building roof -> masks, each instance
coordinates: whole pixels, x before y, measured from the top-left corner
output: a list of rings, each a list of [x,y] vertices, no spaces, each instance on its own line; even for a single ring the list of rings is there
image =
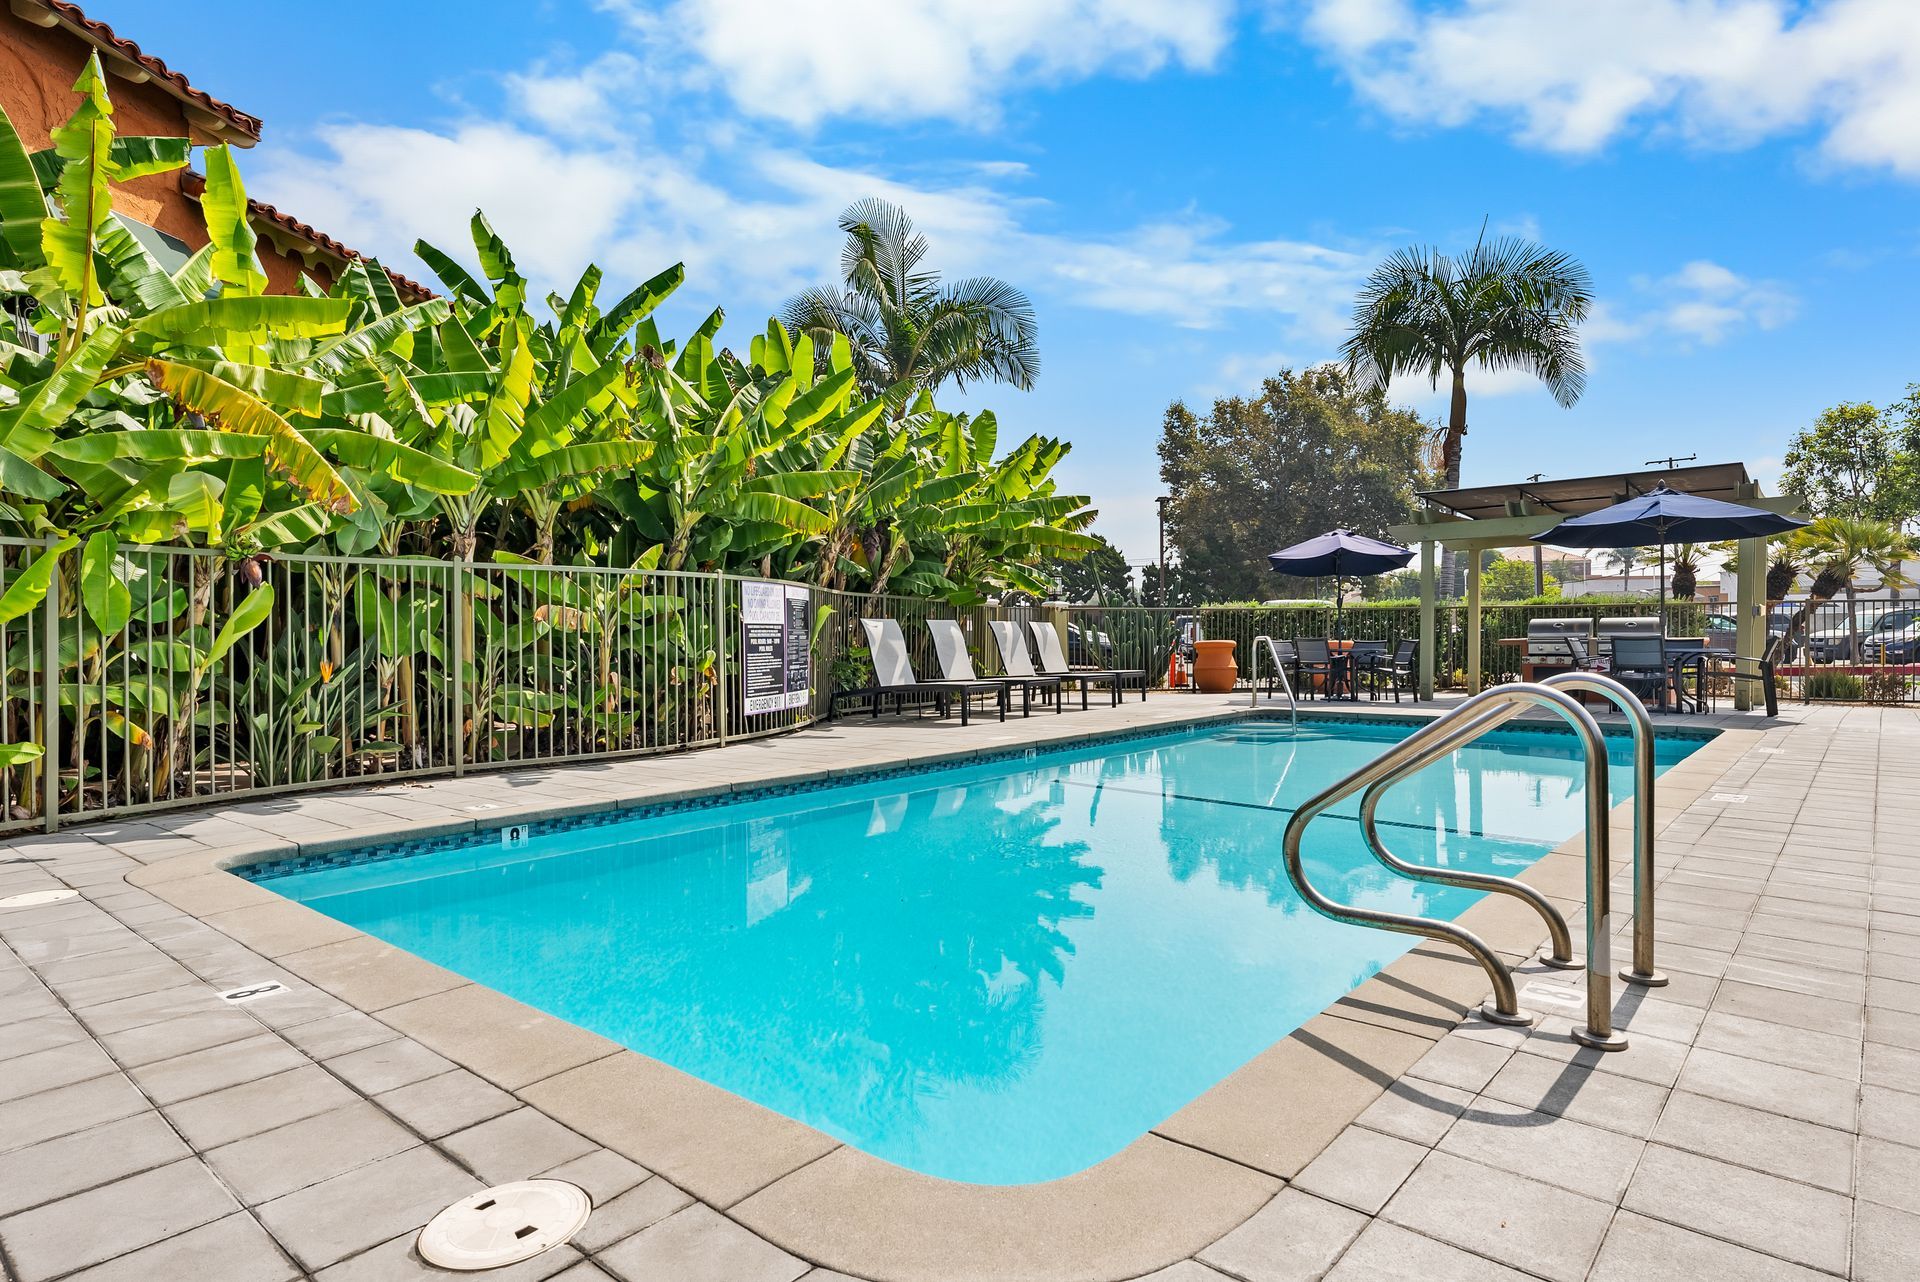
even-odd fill
[[[169,67],[164,61],[143,51],[138,44],[119,35],[107,24],[87,16],[78,6],[65,0],[10,0],[15,15],[41,26],[60,25],[101,51],[107,59],[120,63],[118,69],[130,79],[146,80],[189,107],[189,119],[230,142],[243,147],[253,145],[261,136],[264,121],[194,86],[185,75]]]
[[[1652,490],[1663,483],[1673,490],[1729,502],[1747,502],[1759,496],[1743,463],[1734,462],[1569,478],[1544,479],[1499,485],[1421,492],[1420,497],[1436,507],[1473,520],[1532,514],[1575,516],[1605,508]]]
[[[311,246],[327,256],[342,262],[373,261],[365,255],[290,214],[284,212],[272,205],[250,198],[248,202],[249,220],[257,224],[265,223]],[[437,296],[430,288],[404,275],[381,265],[398,290],[409,302],[420,302]],[[183,191],[197,199],[205,189],[204,176],[188,170],[182,177]]]

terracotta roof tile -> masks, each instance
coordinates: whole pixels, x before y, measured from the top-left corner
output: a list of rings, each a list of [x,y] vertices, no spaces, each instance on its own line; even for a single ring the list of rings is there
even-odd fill
[[[193,86],[184,75],[172,69],[162,60],[144,52],[137,43],[120,36],[106,23],[90,18],[76,5],[65,0],[37,0],[38,4],[98,46],[109,50],[137,65],[177,96],[192,102],[221,119],[252,140],[259,140],[263,127],[263,121]]]

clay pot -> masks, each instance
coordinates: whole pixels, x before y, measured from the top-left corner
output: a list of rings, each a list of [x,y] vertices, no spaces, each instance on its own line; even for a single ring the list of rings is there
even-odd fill
[[[1231,640],[1203,640],[1195,643],[1196,657],[1194,667],[1195,683],[1200,691],[1206,693],[1230,693],[1237,681],[1237,664],[1235,658],[1235,642]]]

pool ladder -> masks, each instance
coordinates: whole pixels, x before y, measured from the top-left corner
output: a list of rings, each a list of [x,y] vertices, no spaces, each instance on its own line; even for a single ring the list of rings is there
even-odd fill
[[[1281,660],[1274,638],[1261,634],[1253,639],[1249,674],[1252,691],[1252,706],[1258,706],[1260,657],[1263,651],[1267,654],[1280,685],[1287,697],[1291,713],[1293,724],[1297,725],[1297,703],[1285,665]]]
[[[1634,961],[1619,977],[1636,985],[1657,986],[1668,982],[1654,967],[1654,738],[1651,720],[1642,702],[1617,680],[1591,673],[1569,671],[1536,683],[1508,683],[1470,697],[1364,766],[1304,803],[1289,820],[1284,835],[1285,866],[1291,882],[1311,908],[1336,921],[1419,935],[1456,944],[1483,965],[1495,989],[1481,1013],[1496,1023],[1529,1024],[1533,1018],[1521,1012],[1510,970],[1481,938],[1452,922],[1340,903],[1325,895],[1307,879],[1300,850],[1310,822],[1345,798],[1363,790],[1359,822],[1370,851],[1387,868],[1412,879],[1509,895],[1531,906],[1545,921],[1550,936],[1541,960],[1551,966],[1576,970],[1567,923],[1540,891],[1512,878],[1411,864],[1392,855],[1380,837],[1377,815],[1380,798],[1394,784],[1534,707],[1547,707],[1570,725],[1584,752],[1586,812],[1586,1025],[1572,1031],[1576,1042],[1602,1050],[1624,1050],[1627,1038],[1612,1028],[1610,804],[1606,742],[1591,712],[1569,692],[1600,694],[1621,710],[1630,725],[1634,744]]]

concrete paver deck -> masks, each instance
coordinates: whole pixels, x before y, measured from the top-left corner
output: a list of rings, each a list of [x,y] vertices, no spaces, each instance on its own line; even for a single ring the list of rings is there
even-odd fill
[[[753,1229],[781,1221],[786,1170],[831,1188],[863,1155],[801,1143],[771,1166],[751,1148],[767,1128],[743,1115],[741,1153],[683,1154],[646,1135],[695,1188],[650,1168],[611,1130],[586,1133],[551,1115],[627,1076],[636,1057],[558,1021],[487,1056],[453,1052],[486,990],[353,934],[317,930],[301,911],[215,869],[265,834],[312,844],[353,844],[580,804],[611,806],[696,789],[928,759],[1239,707],[1171,695],[1073,716],[958,725],[867,720],[695,754],[344,791],[89,826],[0,844],[0,896],[70,886],[78,899],[0,912],[0,1271],[10,1281],[194,1278],[196,1282],[445,1278],[412,1255],[411,1236],[436,1209],[485,1183],[551,1173],[588,1187],[598,1209],[576,1243],[488,1277],[832,1282],[839,1277]],[[1571,973],[1523,969],[1523,999],[1544,1017],[1524,1031],[1457,1017],[1479,994],[1444,955],[1423,963],[1447,993],[1425,1016],[1362,999],[1333,1009],[1268,1056],[1338,1056],[1369,1064],[1364,1097],[1300,1101],[1333,1121],[1252,1137],[1229,1106],[1172,1120],[1146,1141],[1199,1158],[1226,1220],[1156,1282],[1280,1282],[1292,1279],[1902,1279],[1920,1276],[1920,763],[1920,711],[1790,707],[1749,750],[1717,766],[1697,797],[1662,814],[1659,956],[1669,987],[1615,990],[1629,1051],[1601,1056],[1567,1040]],[[1156,1233],[1149,1193],[1119,1220],[1082,1219],[1081,1232]],[[230,1006],[215,991],[272,979],[287,992]],[[1021,1277],[1120,1277],[1040,1259]],[[1628,882],[1615,887],[1616,959],[1626,958]],[[915,1276],[944,1276],[940,1243],[921,1241]],[[886,1231],[884,1207],[853,1207],[849,1231]],[[1229,1142],[1253,1154],[1251,1167],[1201,1153]],[[1062,1258],[1097,1261],[1097,1235]]]

